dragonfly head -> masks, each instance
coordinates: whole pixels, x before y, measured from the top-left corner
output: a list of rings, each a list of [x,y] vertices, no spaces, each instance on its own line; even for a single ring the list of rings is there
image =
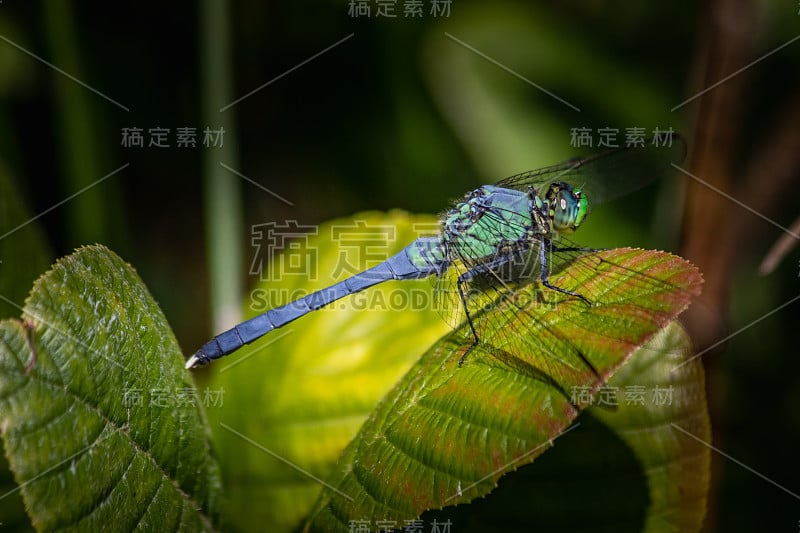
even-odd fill
[[[557,182],[550,185],[545,197],[549,208],[549,216],[553,230],[562,233],[572,233],[579,227],[587,215],[588,209],[588,201],[586,196],[580,188],[574,188],[569,184],[562,182]]]

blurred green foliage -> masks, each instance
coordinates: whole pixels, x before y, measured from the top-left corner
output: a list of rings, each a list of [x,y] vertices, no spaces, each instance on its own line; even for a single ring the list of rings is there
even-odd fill
[[[702,3],[645,3],[632,1],[486,2],[454,0],[449,18],[385,19],[348,17],[346,1],[234,3],[230,6],[234,94],[244,95],[353,32],[354,37],[229,109],[238,117],[239,171],[295,204],[291,207],[242,180],[245,268],[252,261],[249,228],[255,224],[293,220],[309,225],[364,209],[402,208],[414,212],[436,212],[474,186],[575,155],[570,143],[571,127],[675,127],[691,140],[692,106],[669,112],[694,91],[694,60],[707,24]],[[0,43],[0,155],[31,213],[40,213],[128,161],[131,167],[98,185],[89,199],[68,202],[39,219],[49,249],[58,257],[81,245],[102,242],[132,261],[163,308],[186,352],[203,343],[210,334],[201,166],[205,148],[125,148],[120,145],[122,128],[219,127],[203,119],[197,49],[203,39],[196,9],[183,4],[144,5],[84,4],[72,6],[71,17],[54,3],[0,3],[0,35],[60,67],[129,108],[128,112],[89,92],[4,41]],[[729,454],[795,492],[796,451],[800,445],[800,365],[793,333],[800,311],[795,304],[744,331],[715,352],[709,387],[715,442]],[[682,203],[680,180],[655,184],[594,213],[576,238],[594,246],[634,245],[677,250]],[[715,530],[743,530],[796,527],[797,500],[715,455],[717,477],[710,506]],[[779,231],[753,218],[758,238],[736,244],[736,275],[730,289],[730,332],[738,330],[797,295],[800,284],[797,251],[768,278],[756,278],[755,269]],[[800,79],[800,42],[754,65],[739,116],[744,134],[736,158],[744,165],[753,148],[765,139]],[[754,19],[731,22],[754,27],[756,57],[795,37],[800,19],[796,3],[773,0],[756,2]],[[449,39],[445,32],[471,45],[581,109],[580,114]],[[787,227],[797,215],[797,186],[769,215]],[[32,261],[28,275],[35,278],[44,268]]]

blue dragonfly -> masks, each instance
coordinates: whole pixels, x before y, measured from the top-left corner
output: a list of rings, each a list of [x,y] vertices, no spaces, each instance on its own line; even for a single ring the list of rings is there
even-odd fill
[[[586,306],[611,298],[614,289],[583,287],[568,288],[551,283],[550,276],[568,266],[595,269],[603,268],[605,277],[635,278],[643,291],[650,284],[661,283],[617,265],[590,258],[596,249],[579,247],[565,238],[584,223],[592,206],[626,194],[663,175],[685,157],[686,145],[678,135],[666,139],[651,139],[635,146],[614,149],[582,158],[575,158],[552,166],[515,175],[491,185],[484,185],[468,193],[441,216],[438,235],[417,238],[398,253],[378,265],[282,306],[273,308],[218,335],[200,348],[186,363],[186,368],[198,367],[230,354],[276,329],[340,299],[386,281],[433,278],[436,284],[435,297],[436,305],[454,328],[464,325],[470,338],[459,365],[487,334],[512,354],[537,348],[561,360],[567,369],[588,368],[597,375],[591,364],[576,347],[569,362],[544,340],[538,343],[524,334],[524,314],[524,306],[514,301],[521,289],[538,281],[545,289],[577,301]],[[494,313],[490,310],[504,306],[512,312]]]

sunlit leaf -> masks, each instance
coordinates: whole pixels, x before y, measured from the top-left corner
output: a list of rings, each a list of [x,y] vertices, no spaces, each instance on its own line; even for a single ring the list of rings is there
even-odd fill
[[[344,447],[353,438],[376,404],[416,361],[420,353],[450,329],[433,309],[431,284],[424,280],[384,283],[298,320],[208,367],[213,376],[203,392],[208,391],[207,407],[228,496],[226,521],[243,530],[296,531],[323,488],[319,480],[328,477]],[[434,216],[413,216],[397,211],[386,214],[370,212],[328,222],[309,232],[308,240],[295,237],[296,245],[272,256],[262,249],[263,259],[272,259],[246,303],[249,317],[302,295],[327,286],[394,253],[437,223]]]
[[[215,529],[219,512],[220,481],[217,463],[210,453],[207,430],[199,400],[188,373],[183,370],[181,353],[164,317],[132,268],[104,247],[86,247],[61,260],[37,281],[26,303],[22,321],[9,319],[0,323],[0,422],[6,454],[33,524],[40,530],[71,528],[82,530],[180,529],[194,531]]]

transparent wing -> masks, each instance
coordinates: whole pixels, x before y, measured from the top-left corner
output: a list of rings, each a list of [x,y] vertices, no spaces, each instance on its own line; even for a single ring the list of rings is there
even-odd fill
[[[598,359],[596,345],[637,346],[635,323],[657,319],[663,295],[689,300],[690,291],[638,271],[627,259],[642,251],[630,250],[630,255],[617,251],[583,251],[565,238],[559,236],[548,244],[536,241],[527,243],[515,250],[504,250],[492,258],[479,258],[466,249],[452,248],[451,269],[435,280],[436,307],[450,325],[464,334],[465,350],[473,341],[471,330],[466,326],[466,311],[471,318],[482,348],[508,364],[524,367],[525,372],[532,372],[570,398],[570,388],[577,386],[598,389],[607,379],[608,361]],[[580,294],[593,304],[589,306],[581,299],[558,292],[541,284],[542,265],[539,251],[544,244],[550,282],[557,287]],[[631,299],[632,294],[653,296],[645,299]],[[608,259],[609,252],[622,260]]]
[[[576,158],[552,166],[515,175],[497,182],[496,186],[526,191],[530,185],[537,191],[544,191],[551,182],[562,181],[581,188],[586,194],[591,205],[605,202],[631,192],[664,175],[671,169],[671,164],[678,164],[684,159],[686,152],[686,144],[680,136],[673,134],[672,141],[664,145],[656,145],[650,140],[646,141],[644,146],[619,148],[582,158]]]
[[[464,334],[465,350],[474,340],[471,329],[466,325],[468,312],[482,348],[507,361],[525,361],[530,354],[535,354],[538,362],[535,372],[545,381],[554,386],[569,399],[568,383],[579,383],[593,385],[600,382],[601,378],[592,365],[574,345],[573,341],[547,325],[547,318],[529,311],[530,306],[550,306],[554,301],[545,293],[550,290],[542,286],[528,291],[541,277],[539,250],[542,243],[535,241],[520,244],[516,249],[504,249],[491,258],[480,257],[464,243],[456,241],[449,249],[451,268],[436,280],[435,299],[437,309],[451,326]],[[578,255],[565,251],[563,256],[552,261],[552,269],[559,270]],[[535,337],[530,334],[534,330],[540,331]],[[487,212],[483,216],[494,217],[493,213]]]

